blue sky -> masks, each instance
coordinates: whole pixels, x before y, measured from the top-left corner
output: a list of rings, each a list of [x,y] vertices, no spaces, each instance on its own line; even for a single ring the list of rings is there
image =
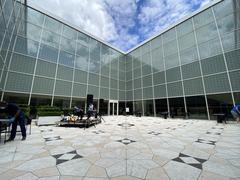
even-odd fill
[[[91,34],[103,40],[124,51],[126,51],[134,47],[138,44],[152,36],[182,18],[210,2],[212,0],[40,0],[27,0],[30,4],[36,7],[40,7],[72,23]]]

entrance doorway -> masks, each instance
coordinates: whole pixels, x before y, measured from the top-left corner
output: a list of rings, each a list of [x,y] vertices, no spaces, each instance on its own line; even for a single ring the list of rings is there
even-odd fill
[[[114,100],[109,100],[109,113],[107,114],[111,115],[115,116],[113,115],[118,115],[118,101]]]

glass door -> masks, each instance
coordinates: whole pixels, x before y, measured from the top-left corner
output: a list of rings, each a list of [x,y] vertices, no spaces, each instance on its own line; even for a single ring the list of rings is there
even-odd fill
[[[114,115],[112,116],[117,115],[118,115],[118,101],[112,100],[110,100],[109,103],[109,115]]]

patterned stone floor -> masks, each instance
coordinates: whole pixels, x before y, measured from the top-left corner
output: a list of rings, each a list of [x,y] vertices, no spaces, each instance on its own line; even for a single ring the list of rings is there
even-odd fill
[[[11,179],[30,179],[51,180],[66,179],[103,180],[108,179],[117,180],[154,179],[158,180],[163,179],[183,180],[208,179],[212,180],[235,179],[240,179],[240,125],[233,122],[226,124],[217,124],[216,121],[168,119],[164,119],[151,117],[128,117],[122,116],[116,117],[111,116],[104,117],[105,121],[95,127],[91,127],[85,130],[81,128],[69,128],[50,126],[32,126],[32,134],[28,136],[26,141],[20,141],[22,135],[18,135],[15,141],[4,144],[1,141],[0,148],[0,180]]]

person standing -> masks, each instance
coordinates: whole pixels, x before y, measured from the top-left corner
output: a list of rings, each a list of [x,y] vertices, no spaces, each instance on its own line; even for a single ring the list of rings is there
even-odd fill
[[[232,108],[231,112],[232,116],[233,114],[234,120],[235,118],[238,123],[240,120],[240,105],[237,105],[237,104]]]
[[[9,117],[10,115],[10,121],[12,124],[11,134],[8,140],[5,142],[12,141],[15,139],[17,128],[17,124],[19,123],[22,135],[22,140],[25,140],[26,138],[25,118],[25,116],[24,114],[17,105],[13,103],[1,102],[0,103],[0,109],[4,111]]]

